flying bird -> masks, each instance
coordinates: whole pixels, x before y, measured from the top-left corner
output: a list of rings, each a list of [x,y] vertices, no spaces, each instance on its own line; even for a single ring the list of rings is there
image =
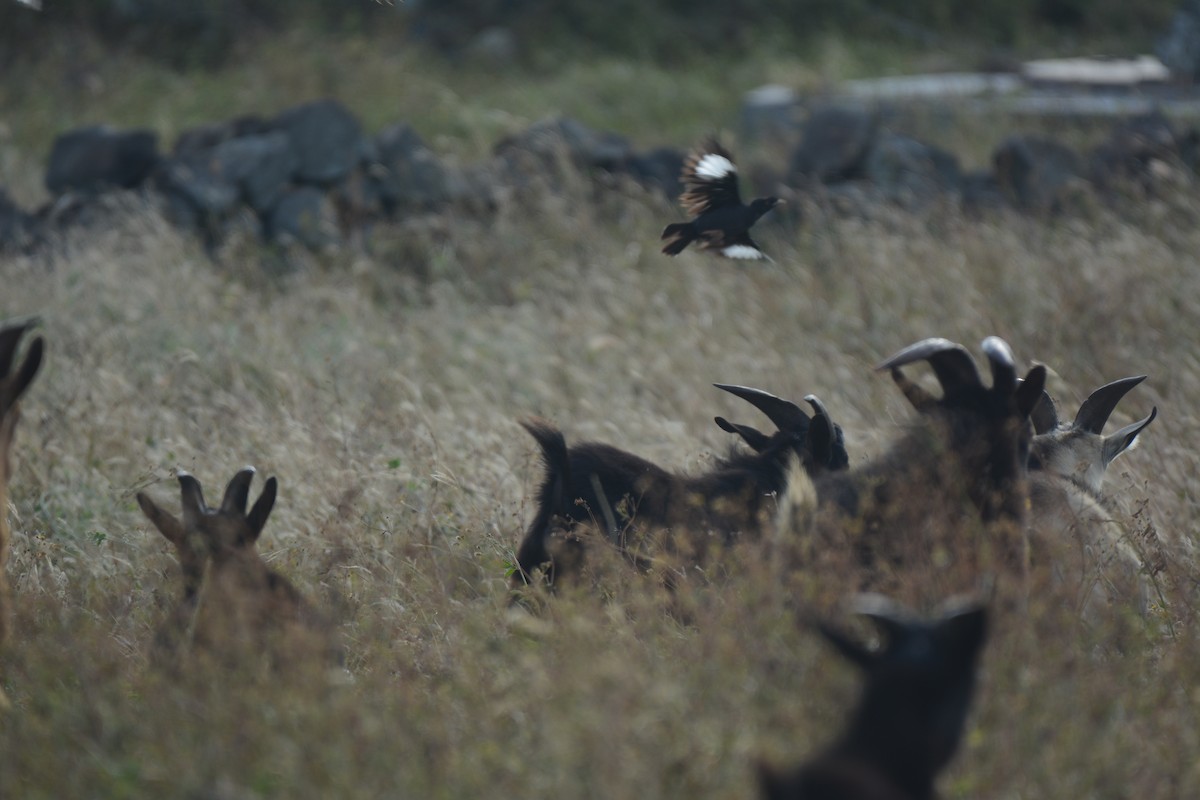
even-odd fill
[[[731,155],[713,137],[692,151],[686,160],[681,175],[685,189],[678,200],[688,215],[694,217],[690,222],[674,223],[665,227],[661,238],[666,241],[661,252],[671,256],[679,255],[692,241],[699,241],[702,249],[714,250],[729,258],[755,260],[770,260],[749,235],[749,230],[759,218],[783,201],[775,197],[755,199],[748,205],[742,203],[739,192],[737,169]]]

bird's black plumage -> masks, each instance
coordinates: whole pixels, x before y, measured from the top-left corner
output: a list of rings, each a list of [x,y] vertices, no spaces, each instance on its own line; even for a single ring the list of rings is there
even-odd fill
[[[757,220],[781,201],[775,197],[755,199],[748,205],[742,202],[739,191],[737,169],[732,157],[715,139],[709,139],[689,154],[681,174],[685,189],[679,200],[688,215],[694,217],[690,222],[669,224],[664,230],[661,238],[666,241],[661,252],[674,257],[695,240],[702,249],[714,250],[727,257],[742,259],[769,259],[749,235],[749,230]]]

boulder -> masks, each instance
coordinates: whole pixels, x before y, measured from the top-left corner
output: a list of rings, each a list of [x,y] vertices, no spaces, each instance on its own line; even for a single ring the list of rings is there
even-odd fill
[[[563,155],[577,168],[584,171],[597,168],[614,171],[632,154],[632,147],[626,138],[615,133],[594,131],[573,118],[560,117],[539,121],[525,130],[501,140],[494,148],[495,155],[512,168],[521,171],[527,168],[554,169],[559,163]]]
[[[198,152],[208,152],[226,140],[266,133],[269,129],[269,125],[265,119],[256,115],[244,115],[229,120],[200,126],[183,131],[177,138],[172,151],[173,155],[180,156]]]
[[[242,199],[258,213],[263,214],[273,207],[282,195],[297,167],[298,159],[291,145],[291,139],[280,131],[229,139],[222,142],[212,149],[209,163],[210,171],[238,187]]]
[[[239,200],[240,192],[236,183],[213,167],[211,152],[197,152],[182,156],[173,157],[165,161],[156,175],[156,187],[166,197],[168,208],[180,212],[179,216],[172,215],[177,223],[188,226],[187,214],[184,209],[190,209],[190,214],[205,218],[222,216],[233,210]]]
[[[299,243],[313,250],[321,250],[339,243],[341,239],[337,222],[336,212],[331,201],[325,193],[313,187],[301,186],[287,190],[276,205],[267,215],[265,235],[271,240],[283,244]]]
[[[376,192],[381,206],[385,213],[392,215],[403,212],[432,210],[447,203],[456,192],[457,179],[454,173],[442,164],[434,153],[410,125],[400,123],[383,129],[374,140],[375,160],[367,170],[368,185]]]
[[[1048,211],[1060,209],[1064,200],[1084,182],[1082,160],[1076,152],[1060,142],[1041,136],[1014,135],[1004,140],[993,154],[993,165],[997,183],[1011,203],[1026,211]]]
[[[637,181],[646,188],[660,190],[669,200],[675,200],[683,191],[680,175],[686,158],[686,153],[678,148],[668,147],[659,147],[649,151],[632,153],[622,166],[622,171]]]
[[[360,123],[340,102],[330,99],[307,103],[282,112],[271,123],[271,128],[284,132],[289,138],[297,160],[294,177],[299,182],[319,186],[330,186],[347,177],[360,161],[365,136]]]
[[[865,162],[866,177],[890,200],[911,207],[924,205],[943,193],[957,191],[961,177],[958,160],[953,154],[904,135],[889,133],[878,137],[872,145]]]
[[[71,131],[57,137],[52,146],[45,178],[46,189],[56,195],[69,191],[99,192],[111,188],[136,188],[149,176],[159,161],[157,134],[144,130],[119,131],[107,126],[92,126]]]
[[[865,158],[876,136],[877,120],[874,114],[862,109],[837,106],[830,106],[815,110],[804,124],[801,142],[793,153],[789,170],[789,181],[798,184],[814,181],[822,183],[829,183],[861,177]]]
[[[1093,150],[1089,159],[1089,171],[1092,179],[1098,186],[1106,188],[1123,182],[1132,181],[1146,185],[1171,172],[1181,163],[1181,153],[1176,134],[1169,120],[1158,110],[1122,121],[1114,127],[1107,139]]]

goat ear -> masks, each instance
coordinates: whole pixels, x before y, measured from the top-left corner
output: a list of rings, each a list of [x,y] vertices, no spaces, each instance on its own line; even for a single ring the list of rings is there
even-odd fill
[[[262,493],[251,509],[247,517],[247,522],[250,529],[250,542],[257,540],[269,516],[276,498],[277,488],[277,481],[275,477],[271,477],[267,481]]]
[[[200,482],[192,475],[183,471],[178,471],[177,476],[181,489],[181,502],[183,517],[186,521],[191,517],[199,517],[207,512],[208,508],[205,502]]]
[[[1039,364],[1030,369],[1023,380],[1017,386],[1014,394],[1018,413],[1023,418],[1029,418],[1042,398],[1047,374],[1045,366]]]
[[[974,659],[981,648],[986,637],[988,617],[986,607],[976,606],[968,608],[944,618],[935,625],[934,634],[944,646],[947,655],[960,662],[968,662]]]
[[[806,449],[811,453],[814,463],[823,466],[830,465],[833,459],[835,436],[832,423],[826,415],[817,415],[813,417],[805,444]]]
[[[759,389],[738,385],[714,384],[714,386],[737,396],[753,405],[769,418],[779,430],[806,434],[809,421],[808,415],[796,404]]]
[[[1106,466],[1122,453],[1137,446],[1139,434],[1157,417],[1157,407],[1155,406],[1147,417],[1140,421],[1131,424],[1104,438],[1102,449],[1103,464]]]
[[[769,444],[769,437],[756,429],[752,427],[731,422],[719,416],[713,419],[718,426],[727,432],[739,435],[746,443],[752,449],[756,452],[762,452]]]
[[[245,516],[251,482],[255,474],[255,470],[251,465],[239,471],[229,482],[224,493],[220,509],[222,512],[235,514],[239,516]]]
[[[184,530],[178,518],[161,508],[145,493],[139,492],[135,497],[143,513],[160,532],[164,537],[174,544],[179,545],[184,541]]]
[[[1100,435],[1109,417],[1121,399],[1134,387],[1143,381],[1147,376],[1143,375],[1113,381],[1093,391],[1080,407],[1074,422],[1075,428]]]

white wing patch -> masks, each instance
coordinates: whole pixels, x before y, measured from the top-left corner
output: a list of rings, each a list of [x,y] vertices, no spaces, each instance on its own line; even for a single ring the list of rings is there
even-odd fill
[[[724,256],[736,259],[759,260],[767,258],[766,254],[756,248],[746,245],[737,244],[725,247],[720,251]]]
[[[723,178],[732,173],[736,173],[736,167],[729,159],[719,155],[710,153],[704,155],[697,163],[695,169],[696,175],[703,178],[718,180]]]

